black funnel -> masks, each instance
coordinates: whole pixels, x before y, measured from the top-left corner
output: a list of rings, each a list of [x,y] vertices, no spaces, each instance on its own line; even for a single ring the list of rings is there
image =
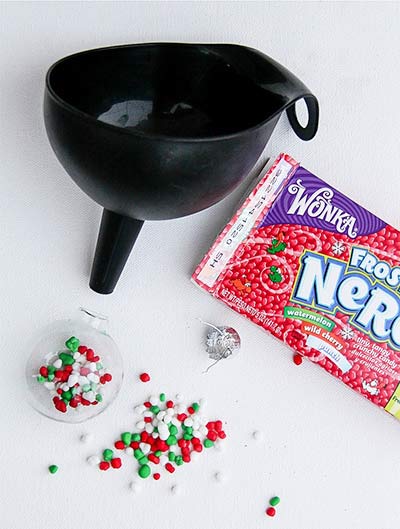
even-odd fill
[[[44,107],[46,130],[56,156],[73,179],[86,193],[104,208],[90,283],[92,290],[105,294],[113,291],[144,221],[175,218],[191,214],[211,206],[226,196],[240,184],[253,167],[267,143],[282,112],[286,109],[292,127],[301,139],[310,140],[318,129],[318,102],[306,86],[282,66],[256,50],[236,45],[208,45],[163,43],[121,46],[85,51],[62,59],[53,65],[47,74]],[[294,103],[301,98],[305,99],[309,114],[308,126],[302,127],[297,120]]]

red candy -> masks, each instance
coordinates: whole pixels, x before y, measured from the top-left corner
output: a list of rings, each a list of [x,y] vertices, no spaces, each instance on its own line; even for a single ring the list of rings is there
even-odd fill
[[[297,352],[294,356],[293,354],[293,362],[297,365],[301,365],[303,361],[302,355],[298,353]]]
[[[116,449],[123,450],[125,447],[125,443],[123,441],[119,440],[115,442],[114,445]]]
[[[100,470],[104,471],[109,469],[110,467],[110,463],[106,461],[103,461],[99,463],[99,466]]]
[[[224,439],[226,438],[226,434],[222,429],[219,433],[218,431],[218,436],[220,439]]]
[[[145,382],[149,382],[150,381],[150,377],[148,373],[141,373],[139,377],[141,381],[145,383]]]
[[[186,420],[187,416],[185,413],[182,413],[177,415],[177,419],[181,422],[184,422]]]
[[[145,401],[143,405],[147,408],[150,408],[152,406],[150,402],[146,401],[146,403]]]
[[[214,427],[215,431],[219,432],[220,431],[222,430],[222,425],[223,427],[222,421],[218,420],[216,422],[215,420]]]
[[[152,418],[150,417],[144,417],[144,419],[143,419],[145,423],[150,423],[152,422]]]
[[[122,464],[122,463],[120,458],[113,458],[111,461],[111,466],[116,469],[120,468]]]
[[[191,406],[187,408],[188,413],[190,414],[194,414],[195,412],[194,408]]]
[[[166,403],[166,407],[169,408],[173,408],[174,404],[174,402],[170,400],[169,399]]]
[[[218,436],[217,432],[210,430],[207,435],[207,438],[214,442],[218,437]]]
[[[39,371],[40,375],[46,378],[47,378],[48,374],[48,370],[46,366],[41,366]]]
[[[153,475],[153,479],[155,480],[159,480],[161,476],[159,473],[154,473]]]
[[[171,473],[175,472],[175,467],[170,463],[166,463],[165,466],[166,470]]]
[[[149,461],[153,462],[155,464],[159,464],[159,457],[155,456],[155,454],[151,453],[147,456],[149,460]]]
[[[276,513],[276,511],[274,507],[268,507],[266,510],[266,514],[271,517],[274,517]]]

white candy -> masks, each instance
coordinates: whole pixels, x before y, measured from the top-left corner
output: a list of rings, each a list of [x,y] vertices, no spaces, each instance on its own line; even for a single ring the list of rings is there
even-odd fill
[[[95,372],[97,370],[97,366],[95,362],[91,362],[88,367],[89,367],[89,368],[91,372]]]
[[[93,391],[89,391],[84,394],[85,396],[84,398],[90,402],[94,402],[95,399],[96,401],[95,394]]]
[[[180,422],[176,417],[172,417],[171,422],[171,424],[176,425],[174,426],[179,427],[181,423]],[[208,429],[207,432],[208,434]]]
[[[149,411],[147,411],[143,413],[143,416],[146,417],[153,417],[153,413]]]
[[[143,421],[140,421],[136,423],[136,428],[140,430],[143,430],[145,428],[145,424],[147,424]]]
[[[217,472],[214,474],[214,478],[217,482],[221,482],[225,480],[225,479],[224,475],[220,472]]]
[[[130,490],[135,493],[139,492],[141,489],[140,483],[136,481],[132,481],[129,485]]]
[[[78,351],[74,353],[73,356],[74,359],[77,360],[81,357],[81,353],[79,353]]]
[[[131,447],[129,446],[125,448],[124,452],[128,455],[133,455],[134,451],[135,450]]]
[[[171,415],[165,415],[163,419],[163,421],[165,424],[169,424],[172,420],[172,419]]]
[[[193,425],[194,423],[192,418],[190,417],[189,417],[185,419],[184,424],[185,426],[189,427],[193,427]]]
[[[99,383],[99,376],[91,372],[91,373],[88,374],[87,377],[88,380],[95,383]]]
[[[159,459],[160,459],[160,465],[165,465],[169,460],[167,456],[163,454],[164,455],[161,455]]]
[[[76,362],[72,365],[73,371],[79,371],[81,366],[80,365],[78,362]]]
[[[140,443],[139,446],[145,456],[146,455],[149,453],[150,453],[151,449],[150,445],[146,443]]]
[[[101,461],[100,458],[96,455],[91,455],[93,456],[89,456],[87,459],[88,464],[92,466],[97,466],[100,462]]]
[[[138,412],[136,413],[141,414],[147,410],[147,408],[143,405],[139,405],[134,408],[135,412]]]
[[[202,407],[206,405],[207,404],[207,400],[205,398],[201,398],[200,397],[199,402],[200,407]]]
[[[80,386],[83,386],[88,384],[89,382],[88,378],[85,376],[79,376],[78,382]]]
[[[80,441],[83,443],[88,443],[92,441],[93,439],[93,435],[90,433],[85,433],[80,436]]]
[[[194,429],[198,429],[200,426],[200,422],[198,418],[196,416],[193,420],[193,427]]]
[[[53,364],[53,366],[57,369],[61,368],[62,366],[62,361],[61,359],[57,359]]]
[[[154,396],[154,395],[150,397],[149,402],[153,405],[154,405],[158,404],[159,400],[158,396]]]
[[[61,387],[63,390],[64,391],[68,391],[70,388],[68,384],[69,383],[66,383],[61,386]]]
[[[84,364],[86,363],[86,359],[85,355],[82,354],[77,360],[80,364]]]
[[[157,415],[157,419],[160,420],[161,420],[165,417],[166,413],[165,411],[160,411]]]
[[[205,436],[207,436],[208,432],[208,430],[205,426],[201,426],[199,429],[200,433]]]
[[[168,415],[173,416],[174,414],[175,413],[173,408],[167,408],[166,413]]]
[[[179,393],[177,393],[175,398],[176,402],[182,402],[183,400],[183,395]]]
[[[161,422],[158,427],[159,435],[161,440],[167,440],[170,434],[169,435],[169,430],[168,426],[164,423]]]
[[[154,428],[150,423],[146,423],[145,427],[145,431],[150,434],[151,433],[153,433],[154,429]]]
[[[79,377],[76,375],[72,375],[74,374],[70,375],[68,379],[68,383],[69,387],[73,387],[74,385],[78,383]]]
[[[55,387],[55,386],[54,382],[45,381],[43,385],[49,390],[53,390]],[[68,388],[69,390],[69,385]]]
[[[179,493],[179,489],[180,490],[178,485],[172,485],[170,489],[171,493],[171,494],[175,495]]]
[[[153,430],[152,437],[155,439],[159,437],[159,436],[158,432],[154,432]]]
[[[252,434],[253,439],[258,441],[262,439],[262,432],[258,431],[254,431]]]
[[[192,433],[193,437],[199,438],[201,434],[201,432],[199,431],[200,430],[194,429]]]
[[[158,427],[159,423],[158,419],[156,418],[155,417],[151,423],[153,427]]]

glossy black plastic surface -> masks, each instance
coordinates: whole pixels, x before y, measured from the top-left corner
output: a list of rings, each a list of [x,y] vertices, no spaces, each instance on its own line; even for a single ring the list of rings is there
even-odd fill
[[[304,84],[282,66],[256,50],[236,45],[208,45],[163,43],[121,46],[83,52],[64,58],[51,67],[47,75],[44,108],[45,125],[50,142],[58,158],[71,177],[88,195],[105,208],[91,280],[91,288],[102,293],[112,292],[144,220],[159,220],[179,217],[194,213],[215,204],[236,188],[251,170],[265,146],[282,112],[287,109],[290,122],[298,136],[307,141],[315,135],[318,125],[318,102]],[[304,128],[298,124],[293,103],[304,97],[309,110],[309,124]],[[110,241],[115,233],[115,244]]]

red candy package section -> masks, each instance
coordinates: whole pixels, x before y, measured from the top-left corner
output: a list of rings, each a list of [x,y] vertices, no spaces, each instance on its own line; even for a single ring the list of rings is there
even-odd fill
[[[400,420],[400,232],[383,221],[302,167],[290,156],[281,154],[221,233],[193,275],[192,280],[199,286],[285,343],[295,351],[318,365]]]

